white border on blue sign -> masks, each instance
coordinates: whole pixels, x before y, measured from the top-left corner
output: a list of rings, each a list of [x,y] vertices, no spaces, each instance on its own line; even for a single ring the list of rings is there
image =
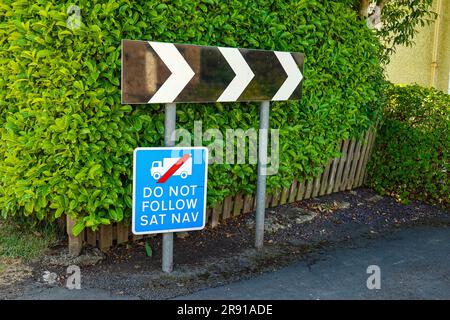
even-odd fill
[[[169,233],[200,230],[205,229],[206,219],[207,191],[207,180],[208,158],[208,147],[139,147],[134,149],[133,154],[133,183],[132,206],[132,233],[135,235],[154,234],[165,233]],[[203,223],[201,227],[198,227],[179,229],[159,230],[151,231],[136,232],[135,227],[135,211],[136,177],[136,153],[140,150],[204,150],[205,160],[204,158],[205,164],[204,198],[203,219]]]

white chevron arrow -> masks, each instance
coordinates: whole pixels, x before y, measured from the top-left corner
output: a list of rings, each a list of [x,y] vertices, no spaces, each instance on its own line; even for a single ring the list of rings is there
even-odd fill
[[[153,42],[149,41],[149,44],[162,60],[171,72],[172,73],[159,89],[152,97],[149,101],[149,103],[172,103],[193,77],[195,73],[175,46],[174,44],[167,43]]]
[[[279,52],[275,51],[274,53],[280,62],[286,73],[288,77],[287,78],[274,96],[273,95],[272,101],[288,100],[301,81],[303,76],[291,54],[288,52]]]
[[[254,74],[240,52],[238,48],[230,48],[218,47],[219,50],[228,63],[231,67],[235,74],[235,76],[220,96],[217,101],[220,102],[232,101],[236,101],[248,85],[255,75]]]

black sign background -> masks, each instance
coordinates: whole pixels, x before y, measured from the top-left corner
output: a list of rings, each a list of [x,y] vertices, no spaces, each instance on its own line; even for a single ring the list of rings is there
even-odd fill
[[[163,101],[167,102],[216,102],[221,95],[236,75],[232,68],[217,47],[179,44],[174,45],[195,74],[173,101]],[[134,104],[139,103],[147,103],[163,85],[172,73],[161,58],[147,41],[122,40],[122,103]],[[254,75],[250,82],[235,101],[260,101],[271,100],[286,80],[288,76],[279,60],[273,51],[246,49],[238,49]],[[303,73],[303,66],[304,56],[300,53],[290,53],[301,73]],[[297,100],[301,98],[301,82],[286,100]]]

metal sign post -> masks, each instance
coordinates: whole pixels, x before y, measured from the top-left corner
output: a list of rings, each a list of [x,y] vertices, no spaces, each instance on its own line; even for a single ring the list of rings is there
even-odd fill
[[[165,147],[173,147],[175,142],[176,103],[240,102],[245,101],[253,102],[260,101],[260,125],[258,155],[258,172],[255,235],[255,248],[262,248],[264,237],[264,227],[266,180],[268,159],[267,155],[270,101],[300,100],[301,96],[304,58],[303,53],[192,45],[167,43],[148,41],[122,40],[122,104],[165,103]],[[173,268],[173,232],[166,232],[175,229],[169,228],[163,230],[163,253],[162,270],[170,273]],[[147,234],[148,230],[141,230],[139,234]],[[194,229],[199,231],[204,225]],[[206,191],[206,175],[204,187]],[[133,226],[135,218],[133,214]]]
[[[175,144],[176,115],[176,103],[169,103],[165,105],[165,124],[164,139],[166,147],[173,147]],[[173,268],[173,233],[172,232],[168,233],[164,233],[162,237],[162,270],[168,273],[172,272]]]
[[[265,205],[266,191],[267,156],[268,137],[269,119],[269,115],[270,101],[263,101],[260,106],[260,124],[259,139],[258,152],[257,185],[256,211],[255,234],[255,247],[260,250],[263,246],[264,236]]]

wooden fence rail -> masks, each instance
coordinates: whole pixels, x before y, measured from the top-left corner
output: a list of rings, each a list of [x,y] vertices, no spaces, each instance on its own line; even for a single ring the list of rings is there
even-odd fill
[[[294,180],[289,188],[274,191],[266,196],[266,208],[294,202],[345,190],[349,190],[363,185],[366,174],[366,167],[371,154],[375,138],[375,130],[370,130],[366,133],[364,141],[358,142],[354,139],[342,141],[340,149],[342,157],[331,159],[321,175],[312,179],[305,181]],[[115,223],[111,225],[103,225],[95,232],[89,229],[84,231],[77,237],[73,236],[70,231],[75,222],[67,216],[67,227],[69,238],[69,253],[76,255],[80,253],[83,245],[88,244],[106,250],[114,245],[133,240],[143,239],[142,235],[132,235],[130,226],[122,223]],[[232,197],[226,197],[223,202],[218,204],[213,208],[207,210],[206,223],[214,228],[220,223],[231,218],[254,211],[256,200],[254,195],[238,194]]]

